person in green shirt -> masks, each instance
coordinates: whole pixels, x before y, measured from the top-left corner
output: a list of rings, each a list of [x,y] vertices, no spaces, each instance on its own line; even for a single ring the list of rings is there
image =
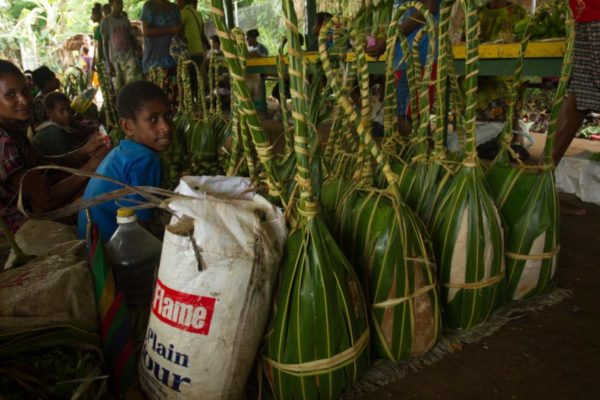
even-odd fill
[[[182,34],[185,39],[192,59],[200,67],[203,63],[205,53],[209,48],[209,44],[204,32],[203,22],[201,16],[196,9],[197,5],[197,0],[177,0],[177,5],[180,10],[182,25]]]
[[[100,27],[103,16],[102,11],[102,5],[99,3],[94,3],[91,13],[91,19],[94,24],[98,24],[94,28],[93,36],[95,53],[94,55],[95,63],[96,65],[98,61],[104,61],[103,50],[102,36]]]

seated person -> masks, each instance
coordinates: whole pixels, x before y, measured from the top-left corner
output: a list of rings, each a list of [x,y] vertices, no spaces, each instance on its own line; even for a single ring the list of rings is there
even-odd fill
[[[43,156],[56,156],[69,153],[73,151],[86,151],[83,140],[88,139],[91,132],[79,128],[75,123],[74,114],[69,98],[65,94],[58,92],[54,92],[47,95],[45,99],[44,104],[49,120],[43,123],[36,128],[36,132],[33,137],[32,142]],[[94,136],[91,140],[97,140]]]
[[[33,117],[34,121],[34,127],[44,122],[48,119],[46,113],[44,105],[44,98],[49,93],[59,90],[60,86],[60,82],[57,78],[55,73],[46,66],[41,66],[32,72],[33,81],[40,91],[34,99],[34,113]]]
[[[124,86],[117,97],[117,109],[119,116],[119,123],[127,138],[111,151],[95,172],[128,185],[161,187],[162,173],[159,153],[169,148],[172,132],[172,121],[170,106],[167,96],[160,87],[147,81],[137,81]],[[92,218],[99,230],[102,241],[108,241],[117,228],[116,213],[118,208],[137,205],[137,201],[144,201],[138,196],[132,196],[130,200],[110,201],[90,208]],[[121,185],[92,177],[86,188],[83,199],[90,199],[114,190],[123,189]],[[79,213],[78,226],[78,236],[85,239],[87,227],[87,214],[83,211]],[[153,217],[153,210],[146,209],[136,211],[138,221],[147,222]]]
[[[49,211],[62,207],[74,199],[84,186],[88,179],[78,176],[72,176],[58,181],[42,171],[32,171],[22,180],[26,172],[35,166],[54,162],[69,166],[79,165],[83,171],[93,172],[107,153],[101,139],[86,145],[87,153],[71,154],[67,157],[57,157],[50,161],[41,156],[27,138],[26,130],[32,115],[32,96],[23,74],[18,67],[6,60],[0,60],[0,216],[14,233],[25,221],[25,217],[18,209],[17,205],[19,190],[21,188],[24,200],[24,206],[35,211]]]
[[[246,40],[248,48],[248,52],[250,57],[254,56],[263,57],[268,57],[268,49],[262,44],[257,41],[258,36],[260,35],[258,29],[252,29],[247,31],[246,36]]]

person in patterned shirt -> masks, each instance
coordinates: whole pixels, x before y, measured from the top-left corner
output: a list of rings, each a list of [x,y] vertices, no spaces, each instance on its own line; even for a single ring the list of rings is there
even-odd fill
[[[38,153],[26,137],[27,126],[32,116],[32,96],[23,74],[18,67],[6,60],[0,60],[0,216],[14,233],[23,224],[24,217],[17,208],[18,193],[21,186],[26,208],[38,211],[48,211],[61,207],[73,199],[85,185],[87,178],[73,176],[57,181],[55,176],[49,176],[38,170],[32,171],[21,181],[26,172],[33,167],[43,164],[56,163],[68,166],[83,163],[83,171],[93,172],[107,153],[107,149],[103,145],[101,137],[86,144],[86,151],[79,154],[71,153],[59,157],[45,158]]]

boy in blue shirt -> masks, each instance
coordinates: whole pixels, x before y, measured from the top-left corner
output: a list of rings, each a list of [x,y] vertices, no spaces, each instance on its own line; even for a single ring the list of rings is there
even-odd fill
[[[127,138],[111,151],[97,169],[96,173],[133,186],[161,186],[162,175],[159,152],[166,150],[170,144],[172,129],[171,109],[166,95],[158,85],[145,81],[137,81],[125,85],[119,93],[117,100],[117,109],[119,116],[119,123]],[[136,206],[136,201],[131,202],[123,199],[119,201],[110,201],[90,208],[92,219],[97,226],[102,240],[107,242],[117,228],[116,217],[116,210],[123,206]],[[122,188],[122,186],[100,179],[92,178],[87,185],[83,198],[85,200]],[[86,213],[81,211],[78,220],[78,238],[85,238],[87,227]],[[137,219],[143,222],[152,219],[152,209],[136,211]],[[130,196],[134,200],[144,201],[138,196]]]

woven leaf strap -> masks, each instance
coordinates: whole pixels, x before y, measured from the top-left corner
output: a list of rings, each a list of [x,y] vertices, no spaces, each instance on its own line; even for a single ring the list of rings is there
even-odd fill
[[[221,40],[222,47],[222,51],[227,62],[232,80],[233,95],[238,97],[240,108],[244,110],[249,130],[260,160],[266,174],[267,181],[270,196],[279,198],[282,204],[287,204],[288,197],[284,185],[282,185],[276,166],[273,160],[272,147],[265,133],[252,100],[249,90],[245,82],[245,78],[237,54],[238,50],[236,44],[227,29],[225,19],[222,0],[211,0],[211,8],[213,21],[215,25],[217,33]]]
[[[552,156],[554,148],[554,144],[557,127],[557,122],[563,100],[567,90],[568,84],[571,74],[574,50],[575,34],[575,23],[572,12],[566,1],[562,0],[560,9],[565,16],[566,40],[566,48],[562,66],[560,78],[557,90],[554,99],[549,123],[547,137],[544,152],[544,163],[550,165],[555,165]]]
[[[455,0],[442,0],[440,6],[438,28],[438,49],[437,72],[436,95],[436,103],[437,113],[435,121],[434,136],[434,148],[433,155],[439,157],[445,157],[446,148],[445,145],[445,125],[449,111],[448,103],[446,102],[446,98],[448,79],[448,68],[449,64],[454,62],[450,45],[449,35],[450,27],[450,18],[452,11],[452,4]]]
[[[307,87],[304,74],[303,51],[300,44],[298,24],[296,14],[291,1],[284,1],[283,5],[288,42],[288,71],[290,79],[290,91],[292,99],[292,117],[294,121],[294,150],[296,154],[297,164],[296,180],[301,192],[298,208],[300,214],[309,219],[314,218],[318,212],[318,204],[315,199],[310,167],[310,157],[307,128]]]
[[[478,37],[479,29],[479,22],[477,16],[477,8],[474,1],[470,0],[462,0],[465,16],[464,29],[466,37],[466,50],[465,73],[464,83],[465,91],[466,103],[464,115],[464,127],[466,135],[465,152],[466,157],[465,160],[466,165],[470,165],[477,162],[476,137],[476,104],[477,82],[479,71],[479,41]]]
[[[337,96],[338,103],[349,116],[351,121],[358,126],[356,130],[362,141],[367,147],[381,168],[389,185],[395,185],[398,180],[397,176],[392,170],[384,155],[377,144],[373,140],[364,123],[360,121],[353,107],[351,102],[347,96]],[[433,19],[428,10],[420,2],[407,2],[400,6],[394,15],[391,22],[389,32],[395,32],[394,27],[398,29],[400,19],[405,12],[412,8],[416,8],[424,15],[426,19]],[[321,60],[325,71],[329,71],[326,67],[330,62],[326,44],[326,30],[338,22],[338,18],[334,17],[322,28],[319,38],[319,51]],[[388,48],[391,49],[390,38],[388,36]],[[337,85],[336,81],[332,80],[331,85]],[[428,25],[433,26],[433,21]],[[334,86],[334,92],[336,91]]]
[[[426,160],[429,147],[427,142],[428,138],[430,122],[430,105],[429,96],[430,88],[433,84],[431,79],[435,57],[435,44],[437,40],[435,25],[427,25],[425,29],[420,30],[415,37],[412,48],[413,52],[411,57],[414,61],[414,73],[416,77],[416,82],[415,86],[418,93],[418,121],[416,142],[415,144],[416,154],[412,161]],[[427,54],[426,63],[422,71],[420,60],[419,44],[427,30],[429,37],[429,44]],[[426,22],[433,23],[433,19],[430,19]]]
[[[192,67],[196,76],[197,87],[195,88],[197,92],[197,99],[200,104],[199,112],[202,119],[207,120],[209,115],[207,107],[204,96],[205,96],[206,90],[204,79],[201,72],[200,66],[197,65],[197,63],[191,60],[186,60],[185,64]]]
[[[286,90],[285,73],[285,47],[287,43],[287,38],[283,37],[279,46],[276,61],[278,77],[279,94],[279,98],[285,143],[285,150],[284,154],[288,155],[292,150],[292,141],[291,128],[288,115]]]

